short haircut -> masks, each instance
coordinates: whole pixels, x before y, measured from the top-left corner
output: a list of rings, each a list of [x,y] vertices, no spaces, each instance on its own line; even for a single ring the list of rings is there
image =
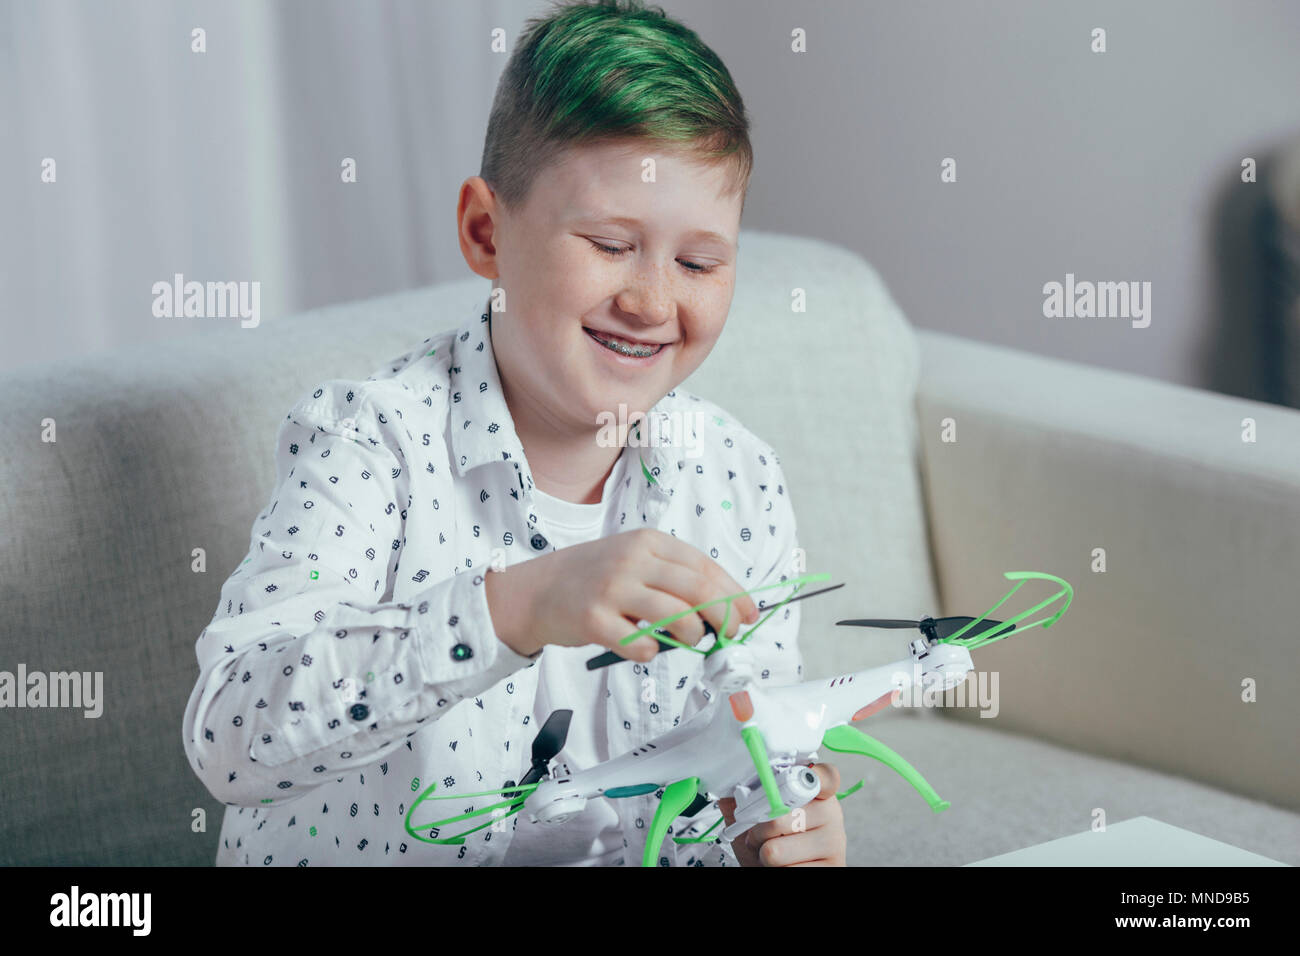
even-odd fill
[[[514,209],[524,205],[536,176],[574,146],[639,139],[707,163],[730,163],[731,175],[727,195],[742,195],[742,210],[753,162],[748,120],[739,92],[722,60],[688,27],[638,0],[585,0],[554,5],[547,15],[529,19],[498,83],[488,123],[480,174],[506,207]]]

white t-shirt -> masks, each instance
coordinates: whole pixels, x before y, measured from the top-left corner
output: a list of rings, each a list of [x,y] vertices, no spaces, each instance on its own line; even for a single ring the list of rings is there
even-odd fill
[[[563,762],[574,770],[587,768],[614,757],[597,741],[596,728],[605,726],[608,668],[588,671],[585,662],[598,651],[590,647],[565,647],[548,645],[537,663],[538,677],[532,725],[540,728],[555,709],[571,709],[574,713],[564,747],[551,763]],[[561,825],[535,824],[525,809],[516,814],[515,832],[502,863],[508,866],[602,866],[623,864],[624,840],[619,816],[611,800],[599,796],[589,801],[583,811]],[[615,488],[623,478],[622,456],[606,481],[599,504],[581,504],[557,498],[533,487],[535,509],[551,529],[550,541],[559,549],[603,538]]]

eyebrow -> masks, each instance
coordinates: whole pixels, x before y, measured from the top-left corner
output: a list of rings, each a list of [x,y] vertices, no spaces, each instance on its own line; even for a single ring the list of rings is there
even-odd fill
[[[575,221],[620,225],[632,228],[644,228],[644,223],[632,217],[607,216],[597,214],[587,215],[581,214],[575,217]],[[701,239],[717,241],[729,250],[734,248],[732,242],[724,236],[714,231],[702,229],[697,229],[689,232],[685,235],[685,239]]]

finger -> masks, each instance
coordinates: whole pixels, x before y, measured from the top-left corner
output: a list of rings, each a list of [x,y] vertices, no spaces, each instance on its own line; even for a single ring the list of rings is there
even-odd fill
[[[840,775],[838,769],[835,765],[827,763],[810,764],[821,779],[821,789],[814,799],[823,800],[833,796],[838,792],[840,785]]]
[[[679,564],[664,560],[657,555],[641,580],[647,589],[665,594],[677,604],[670,605],[676,609],[646,620],[661,620],[691,609],[698,602],[693,599],[698,590],[695,586],[695,577],[689,569]],[[705,634],[705,620],[697,614],[690,614],[666,626],[676,639],[691,645],[699,644]]]
[[[705,575],[704,564],[698,561],[690,565],[654,555],[653,567],[647,572],[644,579],[646,584],[683,602],[678,610],[686,610],[731,594],[736,591],[715,592],[713,582]],[[701,610],[674,623],[695,632],[691,644],[698,644],[705,634],[706,619],[715,633],[720,632],[726,609],[724,602],[715,607]],[[741,624],[741,613],[733,607],[727,626],[728,636],[733,638],[738,634]],[[700,559],[704,557],[696,551]]]
[[[649,586],[665,592],[683,601],[688,608],[715,601],[720,595],[710,590],[713,584],[697,569],[659,558],[645,578],[645,583]],[[704,623],[707,619],[715,634],[720,631],[722,619],[727,615],[724,601],[713,608],[701,610],[683,620],[689,620],[692,627],[698,629],[701,639],[704,634]],[[727,637],[737,638],[743,624],[742,612],[733,600],[730,618],[727,623]],[[722,593],[723,597],[737,592],[732,590]]]
[[[747,833],[746,838],[750,847],[757,849],[767,840],[802,831],[796,829],[796,811],[802,811],[803,815],[802,830],[812,829],[814,825],[811,819],[811,809],[810,804],[797,808],[779,818],[766,820],[753,826]]]
[[[842,810],[838,801],[814,800],[775,820],[768,820],[754,825],[743,837],[748,847],[756,851],[767,841],[785,836],[813,831],[842,824]]]
[[[821,830],[842,831],[844,818],[841,801],[834,799],[813,800],[807,806],[802,832],[811,832]]]
[[[730,601],[718,602],[704,609],[704,614],[718,634],[723,632],[725,622],[727,637],[733,639],[739,636],[742,624],[755,624],[759,619],[759,612],[753,598],[745,593],[745,589],[717,563],[701,553],[705,561],[712,594],[701,602],[732,595],[738,595]]]
[[[716,563],[697,552],[693,568],[681,565],[686,571],[688,579],[683,597],[694,607],[700,607],[696,614],[701,621],[701,631],[706,620],[715,634],[723,634],[730,639],[736,639],[747,619],[746,605],[753,605],[752,599],[742,593],[744,589],[734,582]],[[721,599],[740,594],[729,602]]]
[[[638,628],[624,617],[612,612],[596,610],[596,622],[594,630],[595,642],[607,648],[625,659],[642,662],[648,662],[659,652],[658,641],[649,636],[642,636],[624,646],[620,641]]]
[[[692,607],[732,595],[740,595],[731,601],[732,608],[725,635],[734,638],[742,622],[754,623],[758,618],[758,610],[753,600],[735,580],[718,564],[697,548],[671,535],[663,535],[654,539],[654,553],[663,559],[684,566],[692,575],[690,601]],[[723,621],[727,611],[727,602],[719,601],[698,612],[707,619],[717,633],[723,633]]]
[[[652,623],[690,611],[691,606],[678,597],[652,587],[640,586],[630,593],[629,597],[618,602],[620,611],[631,621],[637,624],[638,629]],[[683,617],[662,626],[675,640],[694,646],[704,637],[705,632],[702,619],[696,614],[685,613]]]
[[[822,830],[813,830],[773,838],[763,843],[757,850],[757,855],[762,865],[782,867],[805,863],[827,858],[833,849],[829,834]]]

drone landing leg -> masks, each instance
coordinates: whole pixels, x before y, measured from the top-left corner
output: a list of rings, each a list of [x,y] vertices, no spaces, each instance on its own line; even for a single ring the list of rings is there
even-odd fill
[[[833,751],[862,754],[878,760],[895,770],[926,800],[936,813],[948,808],[951,803],[942,799],[920,773],[907,761],[892,749],[849,725],[845,724],[830,728],[823,737],[823,746]]]
[[[650,828],[643,856],[642,865],[647,867],[656,865],[659,852],[670,825],[695,800],[698,793],[699,777],[690,777],[675,782],[667,786],[654,815]]]
[[[770,818],[775,819],[785,815],[789,810],[781,800],[769,757],[761,731],[755,726],[742,728],[741,734],[755,765],[761,786],[769,802]]]

